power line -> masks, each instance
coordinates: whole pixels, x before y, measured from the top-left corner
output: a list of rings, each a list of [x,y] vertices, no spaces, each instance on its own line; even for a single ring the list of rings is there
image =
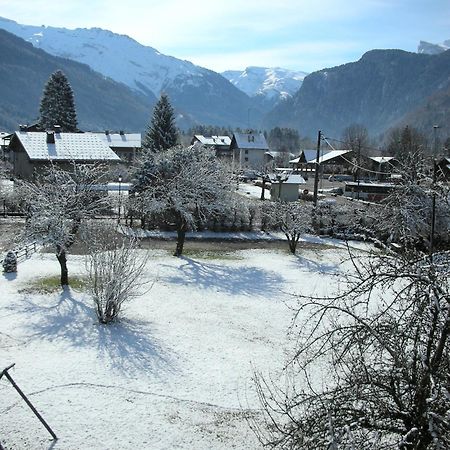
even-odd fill
[[[363,170],[370,173],[381,175],[391,175],[391,172],[384,172],[371,170],[357,164],[347,159],[342,155],[340,155],[342,159],[354,167],[358,169]],[[337,151],[331,144],[326,137],[323,137],[323,139],[332,150]],[[386,161],[391,167],[395,168],[395,166],[388,161]],[[335,139],[331,139],[335,141],[342,142]]]

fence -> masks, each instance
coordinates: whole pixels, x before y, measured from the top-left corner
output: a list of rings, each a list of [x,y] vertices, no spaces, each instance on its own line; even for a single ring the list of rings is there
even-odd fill
[[[15,250],[13,250],[16,255],[17,259],[18,262],[26,259],[36,252],[37,252],[38,247],[38,243],[35,241],[32,242],[27,244],[26,245]],[[0,265],[4,264],[3,263],[3,258],[0,262]]]

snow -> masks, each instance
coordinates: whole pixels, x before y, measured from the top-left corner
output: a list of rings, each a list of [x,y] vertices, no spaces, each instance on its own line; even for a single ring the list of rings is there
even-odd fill
[[[262,95],[269,99],[274,98],[286,98],[292,96],[300,87],[307,73],[300,71],[295,71],[279,68],[248,67],[243,71],[234,71],[232,70],[223,72],[222,75],[243,92],[250,96]]]
[[[19,265],[17,274],[4,275],[0,281],[0,370],[15,361],[11,374],[52,427],[60,439],[52,446],[49,436],[4,378],[0,379],[2,430],[0,441],[8,449],[88,449],[92,450],[149,448],[154,449],[257,449],[259,444],[245,422],[246,415],[258,415],[258,404],[251,380],[254,369],[277,376],[293,344],[287,332],[293,316],[289,307],[296,304],[294,293],[327,294],[338,281],[333,274],[346,266],[340,263],[347,255],[340,243],[330,240],[327,246],[301,248],[298,256],[289,255],[287,251],[258,249],[233,252],[219,252],[218,256],[173,258],[164,250],[152,250],[145,275],[154,285],[142,298],[134,300],[126,307],[122,321],[111,326],[101,326],[96,321],[91,302],[86,293],[74,289],[42,293],[32,289],[38,279],[58,275],[59,267],[53,254],[37,254]],[[70,276],[84,276],[83,256],[71,256],[69,260]]]
[[[94,70],[145,94],[145,89],[141,89],[141,85],[153,92],[157,98],[166,85],[172,82],[179,76],[185,77],[192,84],[198,84],[202,75],[206,70],[189,62],[165,55],[152,48],[141,44],[129,37],[98,28],[84,28],[70,29],[64,28],[23,25],[11,20],[0,18],[0,27],[30,42],[35,46],[53,55],[74,60],[88,65]]]

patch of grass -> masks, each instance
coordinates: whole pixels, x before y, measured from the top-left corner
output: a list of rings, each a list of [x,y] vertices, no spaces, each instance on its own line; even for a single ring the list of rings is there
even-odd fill
[[[20,293],[41,293],[43,294],[56,292],[61,291],[60,276],[49,276],[51,277],[40,278],[33,280],[24,288],[19,290]],[[86,289],[87,278],[78,276],[69,276],[69,286],[70,288],[78,291],[82,291]]]

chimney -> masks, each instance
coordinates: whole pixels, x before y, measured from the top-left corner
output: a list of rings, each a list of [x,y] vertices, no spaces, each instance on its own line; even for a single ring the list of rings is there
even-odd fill
[[[123,130],[120,130],[119,133],[122,137],[124,134],[125,134]]]
[[[54,125],[54,132],[56,133],[60,133],[61,131],[61,126],[59,125]]]
[[[109,135],[109,130],[105,130],[105,135]]]
[[[47,131],[46,134],[46,143],[49,144],[55,144],[55,139],[54,132],[52,131]]]

